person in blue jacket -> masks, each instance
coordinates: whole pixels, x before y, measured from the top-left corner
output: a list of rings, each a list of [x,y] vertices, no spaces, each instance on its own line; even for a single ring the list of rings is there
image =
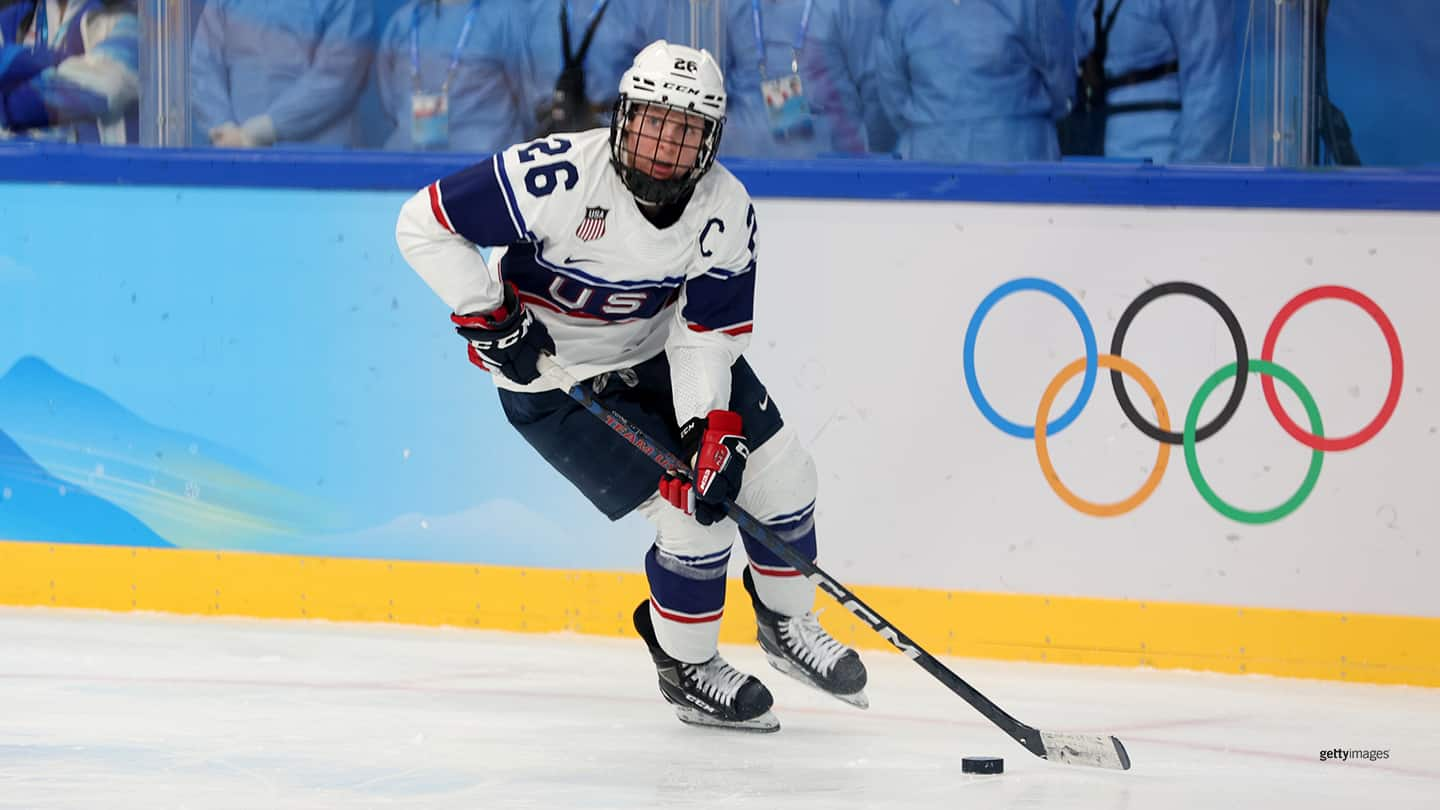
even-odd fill
[[[1239,63],[1234,0],[1078,0],[1075,41],[1081,71],[1076,115],[1089,119],[1089,135],[1066,152],[1149,159],[1155,162],[1227,162],[1235,112]],[[1086,59],[1096,62],[1086,70]]]
[[[753,157],[803,159],[828,154],[859,154],[871,150],[874,131],[884,128],[871,61],[872,46],[883,15],[878,0],[728,0],[725,10],[725,73],[730,102],[721,155]]]
[[[948,162],[1054,160],[1059,156],[1055,122],[1067,113],[1075,82],[1071,40],[1062,8],[1055,0],[894,0],[887,12],[874,55],[880,101],[898,133],[898,154],[907,159]]]
[[[138,139],[138,22],[133,0],[23,0],[0,9],[0,138],[21,138],[107,144],[135,143]]]
[[[513,0],[410,0],[393,13],[382,34],[377,66],[380,102],[393,129],[383,145],[389,150],[493,152],[528,136],[533,112],[526,109],[523,86],[527,4]]]
[[[192,116],[200,135],[216,146],[251,148],[290,143],[346,148],[356,144],[355,108],[373,55],[374,18],[371,0],[207,0],[198,23],[191,54]]]
[[[534,133],[584,130],[607,122],[622,75],[630,66],[636,54],[651,42],[666,37],[670,4],[663,0],[529,0],[525,63],[522,88]],[[560,24],[561,8],[565,8],[571,60],[568,64]],[[584,46],[586,32],[594,28],[588,49]]]

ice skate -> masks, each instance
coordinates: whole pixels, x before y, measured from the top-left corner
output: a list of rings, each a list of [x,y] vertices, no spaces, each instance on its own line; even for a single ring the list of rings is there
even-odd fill
[[[743,573],[744,586],[751,597],[757,619],[757,638],[772,667],[806,684],[862,709],[869,708],[868,698],[863,691],[868,679],[866,669],[855,651],[839,643],[821,627],[814,612],[808,612],[802,616],[788,617],[767,609],[757,595],[751,570],[747,565]]]
[[[704,663],[692,664],[679,661],[671,657],[660,647],[653,628],[648,600],[639,605],[634,613],[635,628],[647,645],[656,666],[660,691],[667,701],[674,705],[678,719],[688,724],[764,733],[779,731],[779,721],[770,710],[773,700],[771,693],[758,679],[735,669],[718,654]]]

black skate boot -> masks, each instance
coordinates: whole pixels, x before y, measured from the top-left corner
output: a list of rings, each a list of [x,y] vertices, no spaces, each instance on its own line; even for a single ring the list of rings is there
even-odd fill
[[[743,572],[744,585],[752,600],[758,624],[757,638],[771,665],[779,671],[852,705],[865,709],[870,705],[864,691],[867,680],[867,672],[857,653],[837,641],[821,627],[814,612],[808,612],[802,616],[788,617],[768,609],[758,597],[749,566]]]
[[[683,663],[669,656],[659,645],[653,626],[647,599],[638,606],[633,617],[635,628],[647,645],[657,670],[660,690],[667,701],[674,705],[678,719],[688,724],[733,729],[752,732],[776,732],[780,727],[778,720],[770,710],[773,700],[771,693],[757,678],[734,669],[718,653],[709,660],[700,664]]]

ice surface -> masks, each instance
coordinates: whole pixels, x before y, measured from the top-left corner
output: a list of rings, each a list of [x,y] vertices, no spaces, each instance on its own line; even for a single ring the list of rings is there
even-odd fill
[[[905,658],[871,651],[870,711],[855,710],[768,670],[757,647],[724,648],[730,661],[761,676],[776,694],[779,734],[750,735],[682,726],[657,694],[652,666],[640,642],[569,635],[539,636],[474,631],[0,608],[0,808],[283,810],[290,808],[767,808],[905,808],[1164,809],[1440,807],[1440,690],[1217,675],[953,660],[946,663],[1020,720],[1046,730],[1114,733],[1128,745],[1134,770],[1114,773],[1036,760]],[[1003,755],[1004,776],[971,776],[959,771],[963,755]],[[1389,749],[1384,761],[1321,762],[1321,749]]]

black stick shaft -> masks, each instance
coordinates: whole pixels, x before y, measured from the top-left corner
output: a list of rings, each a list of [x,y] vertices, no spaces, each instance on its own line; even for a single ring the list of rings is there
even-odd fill
[[[764,546],[824,590],[845,608],[1006,733],[1035,755],[1046,759],[1047,753],[1038,730],[1017,720],[973,687],[892,625],[847,588],[796,552],[767,526],[731,501],[725,501],[725,512],[743,531],[759,540]],[[666,470],[689,473],[689,465],[613,411],[605,407],[582,384],[573,384],[568,389],[569,396],[610,427],[630,444]]]

